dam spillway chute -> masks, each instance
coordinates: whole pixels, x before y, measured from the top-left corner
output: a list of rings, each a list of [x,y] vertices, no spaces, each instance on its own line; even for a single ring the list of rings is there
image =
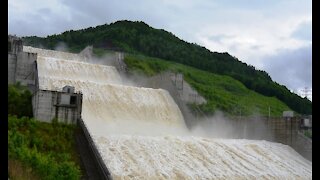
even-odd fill
[[[34,48],[23,48],[27,50],[38,53],[37,63],[39,83],[39,89],[58,90],[67,85],[73,86],[78,91],[83,92],[82,118],[96,146],[111,174],[114,179],[312,179],[312,163],[301,156],[288,146],[278,143],[274,143],[266,141],[230,139],[213,139],[193,136],[186,127],[181,112],[169,93],[165,90],[130,86],[124,85],[121,77],[114,67],[88,63],[88,61],[77,55]]]

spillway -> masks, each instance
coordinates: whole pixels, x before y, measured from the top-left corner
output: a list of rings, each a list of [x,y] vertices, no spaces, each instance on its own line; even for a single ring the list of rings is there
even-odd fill
[[[76,90],[83,92],[82,118],[90,133],[96,146],[111,174],[114,179],[312,179],[312,163],[301,156],[288,146],[278,143],[274,143],[266,141],[225,139],[214,139],[192,136],[186,127],[181,112],[168,92],[164,90],[128,86],[124,85],[118,72],[114,67],[86,63],[80,56],[77,60],[75,55],[38,49],[36,48],[24,47],[24,51],[38,52],[37,62],[38,66],[39,89],[60,90],[66,85],[74,86]]]

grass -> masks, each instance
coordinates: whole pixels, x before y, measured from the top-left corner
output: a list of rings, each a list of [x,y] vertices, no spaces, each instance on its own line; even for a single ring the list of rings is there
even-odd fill
[[[9,162],[13,162],[13,166],[21,168],[16,171],[9,169],[9,177],[17,177],[20,172],[22,174],[31,172],[31,176],[34,175],[43,179],[78,179],[82,176],[80,166],[80,157],[76,150],[75,141],[75,132],[77,128],[75,125],[70,125],[58,123],[48,123],[36,121],[32,118],[25,117],[17,118],[16,116],[8,115],[8,150]]]
[[[22,162],[18,160],[8,159],[8,170],[9,178],[12,180],[39,180],[41,179],[37,174],[31,167],[23,165],[23,163]]]
[[[306,130],[308,131],[304,131],[304,135],[309,138],[312,139],[312,130]]]
[[[238,115],[247,116],[255,114],[259,114],[264,116],[268,116],[270,106],[270,116],[281,116],[283,111],[291,109],[286,104],[274,97],[267,97],[248,89],[239,81],[227,76],[219,75],[184,65],[163,60],[163,59],[149,57],[141,55],[137,55],[127,54],[124,60],[127,65],[130,72],[136,72],[148,76],[152,76],[164,71],[179,72],[183,74],[186,81],[204,97],[205,97],[208,103],[199,106],[200,109],[207,114],[213,114],[216,110],[220,110],[230,115]],[[190,107],[196,106],[195,104],[191,104]]]
[[[93,50],[92,50],[94,55],[98,57],[103,57],[103,55],[108,54],[112,54],[116,53],[113,51],[100,48],[93,48]]]

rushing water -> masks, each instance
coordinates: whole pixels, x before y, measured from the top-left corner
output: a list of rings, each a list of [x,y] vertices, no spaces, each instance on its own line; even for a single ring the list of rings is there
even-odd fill
[[[167,91],[160,89],[142,88],[123,85],[120,75],[114,67],[86,63],[81,57],[76,55],[27,47],[23,47],[25,51],[38,53],[37,63],[40,89],[61,90],[63,86],[68,85],[74,86],[76,90],[83,93],[82,117],[97,147],[114,179],[312,179],[312,163],[301,156],[288,146],[277,143],[273,143],[265,141],[225,139],[211,139],[191,136],[186,127],[181,112]]]

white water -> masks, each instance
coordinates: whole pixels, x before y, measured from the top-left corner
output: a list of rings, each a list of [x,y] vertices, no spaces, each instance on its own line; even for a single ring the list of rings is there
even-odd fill
[[[134,176],[137,179],[311,179],[311,166],[310,162],[304,159],[291,148],[285,145],[263,141],[247,140],[219,139],[208,139],[196,137],[161,136],[160,137],[121,135],[95,138],[96,143],[100,145],[98,149],[102,152],[104,159],[107,163],[110,171],[116,179],[129,179]]]
[[[55,52],[47,53],[37,49],[40,53],[37,60],[38,66],[39,85],[41,89],[60,90],[66,85],[71,85],[83,93],[82,117],[95,143],[114,179],[312,179],[312,163],[301,156],[288,146],[277,143],[273,143],[265,141],[221,139],[209,139],[198,137],[192,137],[185,126],[181,112],[167,91],[159,89],[143,88],[124,86],[118,73],[115,68],[108,66],[94,65],[72,60],[71,55],[64,57],[65,53]]]
[[[53,58],[64,59],[78,61],[85,61],[87,60],[83,56],[76,54],[64,52],[51,50],[36,48],[29,46],[23,46],[23,51],[26,52],[32,53],[36,53],[41,56],[51,57]]]

